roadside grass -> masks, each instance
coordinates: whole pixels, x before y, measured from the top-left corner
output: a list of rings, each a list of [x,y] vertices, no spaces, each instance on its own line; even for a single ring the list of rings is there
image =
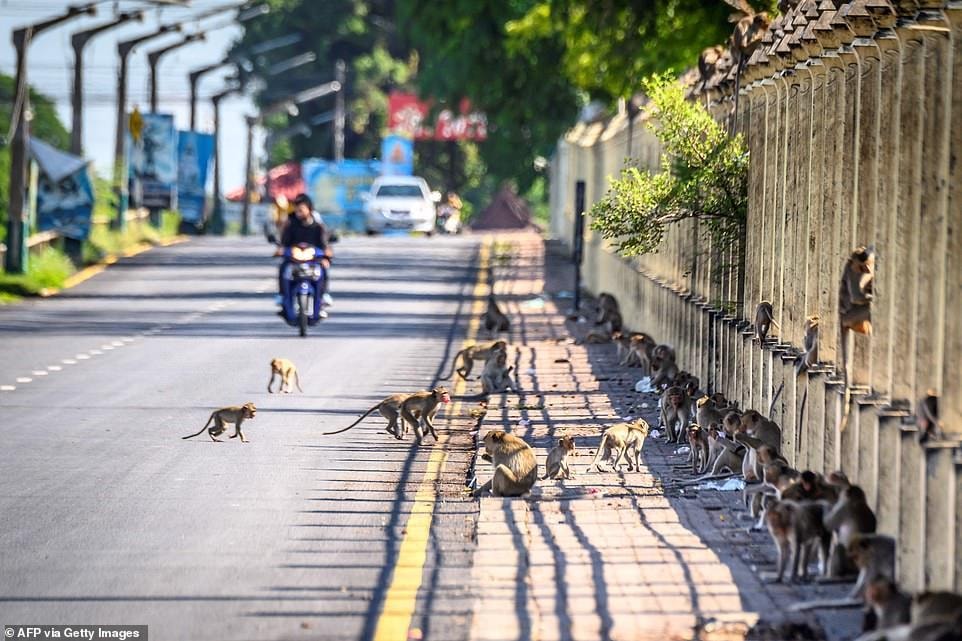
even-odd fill
[[[30,255],[28,269],[25,274],[9,274],[0,270],[0,305],[17,302],[25,297],[38,296],[45,290],[54,290],[62,288],[69,277],[76,272],[77,268],[63,251],[52,246]],[[144,243],[154,245],[177,236],[180,218],[176,212],[166,211],[162,213],[161,226],[157,228],[145,223],[139,224],[135,222],[122,231],[113,230],[106,224],[93,225],[89,236],[82,248],[82,266],[98,263],[111,255],[120,255]]]
[[[62,287],[65,282],[76,270],[72,262],[62,251],[52,248],[47,248],[35,255],[31,255],[27,272],[23,274],[11,274],[0,272],[0,303],[14,302],[26,296],[36,296],[46,289],[56,289]]]

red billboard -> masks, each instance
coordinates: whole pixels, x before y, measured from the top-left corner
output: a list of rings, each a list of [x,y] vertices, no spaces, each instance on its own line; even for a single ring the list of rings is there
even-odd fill
[[[446,108],[438,112],[434,124],[428,121],[431,114],[431,103],[419,100],[415,94],[400,92],[392,92],[389,96],[389,117],[388,124],[390,132],[398,134],[418,140],[485,140],[487,136],[487,124],[485,114],[472,110],[468,99],[462,99],[459,105],[458,114]]]

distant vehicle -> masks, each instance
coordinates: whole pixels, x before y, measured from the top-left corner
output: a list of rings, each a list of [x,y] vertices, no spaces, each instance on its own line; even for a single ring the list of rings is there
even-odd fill
[[[435,231],[436,218],[435,199],[426,182],[423,178],[415,176],[383,176],[375,180],[365,200],[365,224],[367,233],[371,235],[393,229],[419,231],[430,235]]]

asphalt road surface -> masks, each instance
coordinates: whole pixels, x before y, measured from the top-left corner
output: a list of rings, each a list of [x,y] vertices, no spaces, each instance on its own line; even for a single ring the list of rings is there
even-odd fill
[[[389,438],[374,419],[340,436],[324,437],[320,432],[345,425],[388,393],[429,387],[461,343],[470,308],[479,238],[349,238],[340,243],[332,278],[331,318],[302,338],[274,314],[275,265],[263,240],[198,239],[126,260],[60,296],[0,308],[0,594],[0,624],[148,624],[150,639],[359,639],[373,637],[412,500],[431,450]],[[444,546],[433,536],[413,624],[432,639],[462,639],[468,634],[471,514],[460,509],[437,515],[431,532],[444,531]],[[179,438],[198,430],[214,408],[248,401],[256,403],[259,414],[243,428],[250,444]],[[298,363],[304,394],[268,395],[269,360],[280,355]]]

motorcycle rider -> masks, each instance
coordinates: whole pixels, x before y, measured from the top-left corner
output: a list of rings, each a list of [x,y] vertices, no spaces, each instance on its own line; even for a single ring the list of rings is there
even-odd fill
[[[294,211],[289,216],[282,229],[280,245],[275,252],[275,256],[283,256],[284,249],[304,244],[318,248],[324,256],[319,262],[324,271],[322,301],[325,306],[330,306],[333,302],[328,292],[330,260],[334,257],[330,247],[328,233],[318,214],[314,211],[311,199],[303,193],[296,196],[294,200]],[[284,260],[280,266],[278,295],[275,302],[282,304],[289,284],[284,274],[289,261]],[[327,312],[322,309],[320,314],[322,318],[327,318]]]

